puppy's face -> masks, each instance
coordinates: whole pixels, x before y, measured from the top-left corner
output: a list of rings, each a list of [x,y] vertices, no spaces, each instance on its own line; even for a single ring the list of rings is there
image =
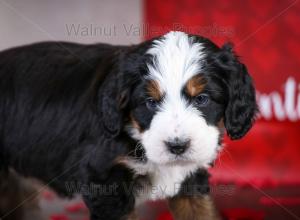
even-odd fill
[[[139,72],[139,79],[132,88],[129,116],[129,122],[126,129],[132,137],[138,141],[145,152],[145,157],[150,161],[157,164],[196,164],[206,168],[215,158],[220,147],[223,127],[223,121],[231,138],[238,138],[244,135],[250,127],[254,116],[256,107],[254,91],[249,75],[242,69],[243,65],[239,63],[230,50],[222,51],[206,39],[188,35],[181,32],[170,32],[170,33],[152,42],[144,55],[143,61],[136,65],[135,73]],[[236,116],[236,119],[229,119]]]

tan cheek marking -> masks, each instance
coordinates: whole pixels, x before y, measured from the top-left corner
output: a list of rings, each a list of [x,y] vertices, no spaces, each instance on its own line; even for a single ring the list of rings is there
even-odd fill
[[[224,123],[224,119],[222,117],[221,120],[217,123],[217,127],[220,133],[221,137],[221,144],[222,146],[223,135],[225,134],[226,130]]]
[[[204,89],[206,84],[206,80],[200,75],[196,75],[189,80],[186,85],[186,92],[192,97],[194,97],[200,94]]]
[[[148,93],[153,99],[158,101],[159,100],[162,98],[162,94],[160,90],[158,82],[154,80],[150,80],[147,85],[147,91]]]
[[[125,156],[118,156],[118,157],[114,159],[114,164],[118,164],[127,165],[127,160],[129,159]]]
[[[136,119],[132,116],[134,115],[131,115],[130,118],[132,126],[138,130],[139,132],[143,132],[143,130]]]
[[[221,130],[225,129],[224,120],[222,117],[221,119],[218,123],[217,125],[219,129],[220,130]]]

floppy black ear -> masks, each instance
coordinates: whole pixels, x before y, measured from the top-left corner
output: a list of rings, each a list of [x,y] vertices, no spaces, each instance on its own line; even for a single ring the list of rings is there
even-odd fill
[[[123,82],[123,74],[120,68],[119,64],[120,54],[114,54],[108,59],[101,63],[100,67],[97,72],[98,72],[97,86],[99,90],[98,89],[97,102],[97,112],[100,117],[100,122],[103,128],[104,134],[111,138],[113,138],[120,134],[124,126],[124,112],[127,105],[129,101],[129,95],[130,89],[126,87]]]
[[[244,136],[249,130],[251,128],[254,121],[257,110],[255,91],[252,80],[247,70],[246,66],[239,61],[237,57],[232,50],[232,46],[226,43],[223,47],[217,57],[217,61],[222,69],[223,69],[225,74],[224,78],[227,85],[228,96],[227,105],[225,111],[224,123],[226,128],[227,132],[231,139],[238,139]]]
[[[124,124],[124,109],[126,108],[129,98],[129,90],[122,88],[117,85],[113,85],[117,83],[115,82],[110,84],[105,85],[105,88],[101,93],[99,97],[100,101],[99,106],[100,108],[97,110],[102,112],[100,112],[101,117],[101,121],[103,125],[104,132],[108,135],[113,138],[117,136],[121,131],[123,128]]]

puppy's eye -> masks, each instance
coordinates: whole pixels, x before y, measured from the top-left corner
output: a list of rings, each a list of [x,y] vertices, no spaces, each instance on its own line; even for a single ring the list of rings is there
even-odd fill
[[[195,101],[197,105],[203,107],[203,106],[207,106],[209,102],[209,96],[206,94],[202,94],[198,95],[195,99]]]
[[[158,105],[158,101],[155,100],[151,98],[148,98],[146,101],[146,105],[149,110],[155,110],[156,109]]]

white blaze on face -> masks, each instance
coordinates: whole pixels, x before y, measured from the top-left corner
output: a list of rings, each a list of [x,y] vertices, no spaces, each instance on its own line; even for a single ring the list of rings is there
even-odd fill
[[[154,116],[150,125],[150,128],[142,133],[139,138],[145,149],[147,158],[153,163],[166,164],[174,161],[175,155],[171,154],[165,144],[166,141],[176,138],[183,139],[190,139],[190,146],[186,152],[182,155],[182,158],[205,167],[215,159],[217,151],[219,131],[215,126],[208,126],[201,112],[192,106],[188,106],[187,102],[182,95],[182,91],[187,81],[197,74],[201,72],[201,64],[205,56],[202,44],[194,42],[184,32],[170,32],[161,39],[154,42],[154,46],[147,53],[152,55],[154,60],[153,64],[148,64],[149,72],[148,77],[157,82],[164,97],[159,109]]]

